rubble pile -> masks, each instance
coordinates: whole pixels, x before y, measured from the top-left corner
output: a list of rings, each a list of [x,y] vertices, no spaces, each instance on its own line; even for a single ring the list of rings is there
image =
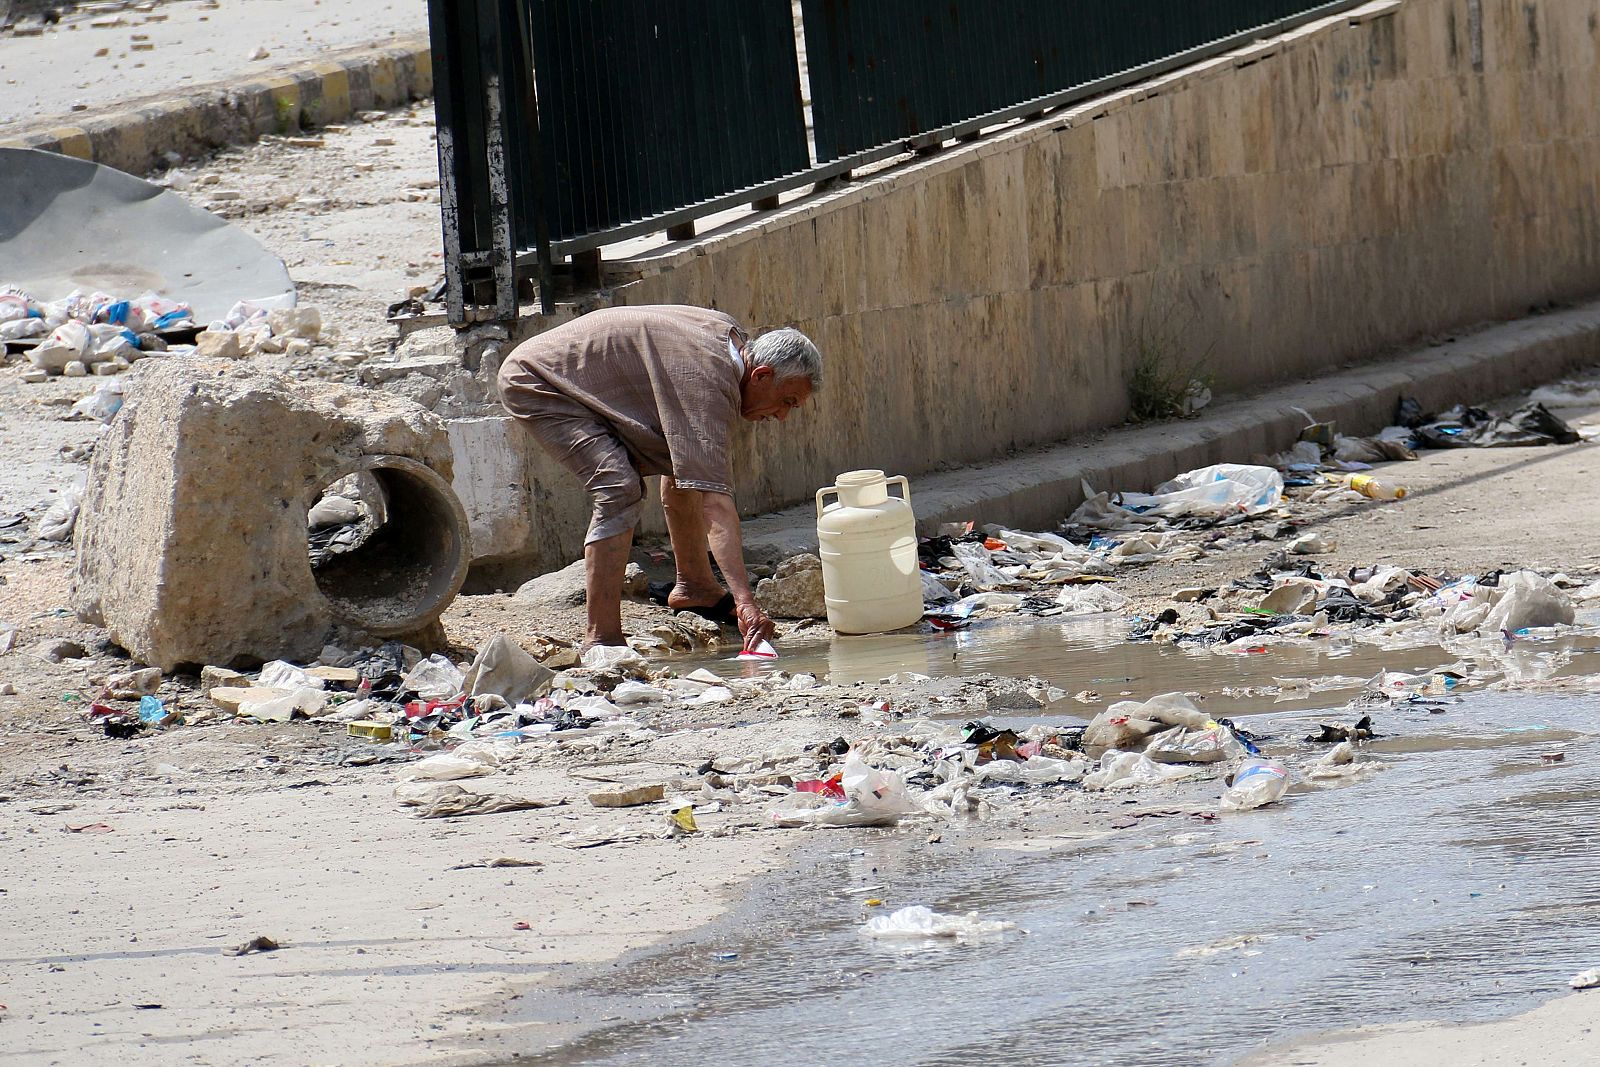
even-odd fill
[[[118,375],[139,360],[156,354],[238,359],[268,353],[303,358],[322,340],[323,324],[319,308],[286,305],[284,301],[238,301],[222,319],[200,326],[189,305],[149,292],[129,301],[105,293],[76,290],[57,300],[43,303],[16,285],[0,288],[0,344],[24,352],[33,368],[23,374],[23,381],[39,382],[55,376],[76,377]]]

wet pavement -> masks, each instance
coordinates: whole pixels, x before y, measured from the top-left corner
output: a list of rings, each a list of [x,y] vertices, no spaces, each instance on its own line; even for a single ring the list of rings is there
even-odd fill
[[[957,847],[930,844],[916,831],[821,831],[798,868],[764,881],[732,915],[688,941],[525,1000],[516,1021],[548,1023],[550,1038],[592,1027],[566,1044],[526,1048],[517,1062],[549,1064],[858,1063],[889,1064],[1219,1064],[1293,1034],[1417,1018],[1474,1019],[1510,1014],[1564,991],[1566,975],[1600,960],[1600,898],[1587,836],[1600,812],[1600,721],[1592,698],[1482,693],[1439,714],[1417,707],[1378,715],[1383,740],[1369,747],[1385,767],[1357,781],[1321,788],[1301,783],[1281,805],[1208,822],[1191,813],[1214,808],[1220,782],[1120,797],[1130,810],[1177,811],[1096,838],[1059,832]],[[883,944],[860,936],[867,896],[883,898],[885,910],[916,903],[1013,921],[1026,931],[969,944]],[[1295,741],[1327,714],[1288,712],[1252,720],[1251,727],[1273,735],[1272,754],[1322,751]]]

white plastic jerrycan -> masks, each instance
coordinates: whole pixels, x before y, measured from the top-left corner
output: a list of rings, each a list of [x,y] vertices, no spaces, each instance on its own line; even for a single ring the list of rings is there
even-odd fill
[[[817,492],[818,537],[829,624],[840,634],[867,634],[895,630],[915,623],[922,617],[923,605],[914,516],[905,477],[886,478],[882,470],[860,470],[839,475],[837,484]],[[901,497],[889,496],[889,483],[899,483]],[[838,500],[824,507],[824,496],[836,495]]]

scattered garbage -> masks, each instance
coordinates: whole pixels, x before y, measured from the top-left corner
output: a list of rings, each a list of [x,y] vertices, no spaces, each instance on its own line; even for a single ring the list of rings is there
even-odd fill
[[[949,939],[964,941],[988,937],[1016,930],[1016,924],[1008,921],[981,919],[975,911],[962,915],[941,914],[921,904],[899,909],[889,915],[872,917],[863,926],[860,931],[868,937],[883,939]]]
[[[235,956],[276,951],[282,947],[280,943],[266,935],[260,935],[240,945],[222,949],[224,955]]]
[[[78,488],[70,488],[63,491],[41,518],[36,537],[41,540],[57,542],[70,540],[76,527],[77,520],[81,506],[82,490]]]
[[[1427,414],[1413,398],[1402,398],[1398,404],[1395,423],[1411,431],[1410,447],[1415,448],[1510,447],[1575,444],[1581,439],[1577,432],[1538,401],[1531,401],[1505,416],[1497,416],[1481,408],[1461,404],[1439,414]]]
[[[1568,982],[1569,986],[1574,989],[1584,989],[1600,987],[1600,967],[1579,971],[1571,977]]]
[[[1282,798],[1288,787],[1288,771],[1280,764],[1264,758],[1252,758],[1245,761],[1233,776],[1231,785],[1221,798],[1221,809],[1227,811],[1245,811],[1271,804]]]
[[[853,751],[846,759],[840,778],[843,800],[834,801],[819,793],[794,793],[787,803],[769,812],[769,819],[777,826],[893,826],[906,816],[921,813],[924,809],[909,795],[903,775],[871,767]]]

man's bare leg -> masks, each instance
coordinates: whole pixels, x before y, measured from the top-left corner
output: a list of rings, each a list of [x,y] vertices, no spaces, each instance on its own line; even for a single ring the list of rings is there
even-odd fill
[[[717,581],[711,567],[709,553],[708,530],[700,491],[679,489],[670,477],[663,477],[661,491],[663,507],[675,559],[676,581],[667,601],[669,607],[678,610],[688,607],[709,607],[719,602],[725,594],[724,588]]]
[[[596,645],[624,645],[620,608],[623,583],[633,535],[632,529],[623,533],[589,543],[585,547],[587,616],[588,628],[583,645],[584,649]]]

